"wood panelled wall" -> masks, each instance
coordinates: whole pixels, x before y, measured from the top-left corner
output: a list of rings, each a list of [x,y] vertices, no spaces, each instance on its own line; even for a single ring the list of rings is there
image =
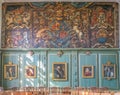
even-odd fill
[[[29,55],[29,52],[25,51],[23,52],[22,50],[21,52],[17,51],[9,51],[7,52],[5,51],[1,53],[2,59],[2,65],[1,76],[2,80],[0,81],[2,85],[5,89],[8,89],[14,87],[24,87],[31,86],[38,87],[40,86],[51,87],[55,86],[60,87],[70,86],[71,87],[79,87],[77,86],[86,87],[94,87],[92,86],[101,87],[108,87],[111,89],[119,89],[119,75],[118,77],[119,71],[119,63],[118,59],[119,55],[118,51],[103,51],[105,50],[99,51],[91,51],[71,50],[61,50],[63,51],[63,55],[59,56],[58,53],[59,50],[41,50],[37,51],[34,51],[34,53],[33,55]],[[53,76],[53,74],[52,67],[54,62],[63,62],[67,63],[67,80],[54,80],[52,76]],[[12,62],[12,63],[17,65],[18,66],[17,73],[17,78],[15,79],[10,80],[4,78],[5,72],[4,66],[10,62]],[[109,60],[111,63],[116,65],[115,68],[115,73],[116,77],[111,79],[107,79],[103,77],[102,72],[103,74],[103,70],[102,65],[107,63]],[[93,70],[94,76],[91,78],[84,78],[82,74],[82,70],[84,66],[93,66],[94,68],[94,72]],[[34,78],[29,78],[25,76],[25,67],[30,65],[35,66],[36,66],[36,77]]]

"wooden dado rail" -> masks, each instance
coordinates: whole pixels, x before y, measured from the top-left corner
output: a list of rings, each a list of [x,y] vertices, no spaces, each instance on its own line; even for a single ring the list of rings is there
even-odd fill
[[[103,88],[95,88],[97,87],[85,88],[78,87],[74,88],[66,87],[61,88],[57,87],[52,87],[48,88],[42,87],[37,88],[31,87],[26,87],[23,89],[16,89],[16,88],[9,90],[2,91],[1,90],[0,95],[120,95],[120,92],[118,92],[112,91],[105,87]]]

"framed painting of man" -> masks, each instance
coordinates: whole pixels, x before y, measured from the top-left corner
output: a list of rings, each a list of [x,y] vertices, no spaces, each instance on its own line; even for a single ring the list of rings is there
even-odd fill
[[[17,78],[18,76],[18,68],[17,64],[12,64],[12,62],[8,62],[10,63],[4,65],[4,79],[12,80]]]
[[[106,64],[102,64],[102,72],[103,78],[105,78],[109,80],[113,78],[116,78],[116,65],[111,63],[109,60]]]
[[[67,63],[65,62],[54,62],[52,65],[52,79],[55,80],[67,80]]]
[[[94,66],[88,66],[90,65],[86,66],[83,66],[82,69],[82,77],[85,78],[93,78],[94,76]]]
[[[36,78],[36,66],[30,65],[29,66],[25,66],[25,74],[26,78]]]

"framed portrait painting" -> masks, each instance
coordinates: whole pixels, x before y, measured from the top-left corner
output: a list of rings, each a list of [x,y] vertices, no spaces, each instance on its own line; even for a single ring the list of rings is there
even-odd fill
[[[82,69],[82,77],[85,78],[93,78],[94,76],[94,66],[83,66]]]
[[[67,80],[67,63],[65,62],[54,62],[52,65],[52,79],[55,80]]]
[[[12,80],[17,78],[18,74],[18,68],[17,64],[12,64],[12,62],[8,62],[10,63],[4,65],[4,79]]]
[[[109,60],[106,64],[102,64],[102,72],[103,78],[105,78],[109,80],[115,78],[116,78],[116,65],[111,63]]]
[[[26,78],[36,78],[36,66],[28,65],[30,66],[25,66],[25,74]]]

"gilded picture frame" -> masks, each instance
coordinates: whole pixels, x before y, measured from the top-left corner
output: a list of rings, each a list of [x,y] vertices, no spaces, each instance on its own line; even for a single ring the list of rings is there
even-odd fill
[[[66,80],[67,80],[67,63],[65,62],[54,62],[52,65],[52,79],[55,80],[60,80],[58,81],[62,80],[60,81],[64,80],[63,81]]]
[[[112,64],[109,60],[106,64],[102,64],[102,74],[103,78],[108,79],[108,80],[116,78],[116,64]]]
[[[25,77],[28,78],[36,78],[36,66],[32,65],[27,65],[29,66],[25,66]]]
[[[17,78],[18,76],[18,68],[17,64],[12,64],[12,62],[8,62],[10,63],[4,65],[4,79],[12,80]]]
[[[87,66],[82,66],[82,77],[85,78],[93,78],[94,76],[94,66],[90,65],[92,66],[89,65]]]

